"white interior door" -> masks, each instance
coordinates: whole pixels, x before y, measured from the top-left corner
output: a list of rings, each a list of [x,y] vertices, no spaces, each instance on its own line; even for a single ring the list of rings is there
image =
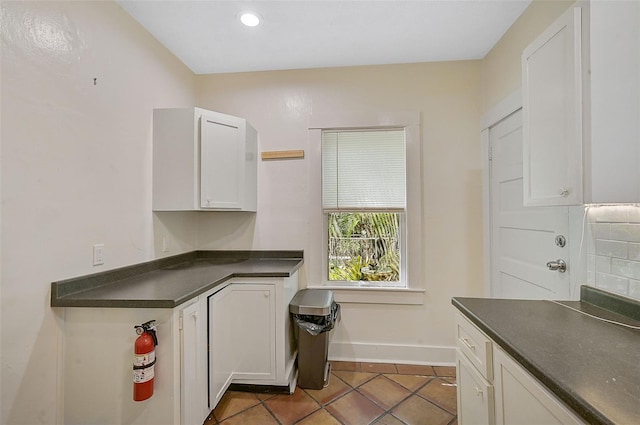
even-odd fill
[[[490,289],[492,297],[527,299],[556,299],[568,297],[570,293],[569,240],[569,214],[568,207],[523,207],[523,198],[522,110],[518,110],[489,129],[490,159],[491,265],[491,278]],[[550,270],[546,263],[561,260],[566,262],[566,271]],[[555,241],[561,237],[566,241],[563,248]]]

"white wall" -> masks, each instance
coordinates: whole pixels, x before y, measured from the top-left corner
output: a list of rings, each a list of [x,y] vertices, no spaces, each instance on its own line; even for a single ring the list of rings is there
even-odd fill
[[[482,61],[482,109],[485,113],[521,87],[521,56],[523,49],[529,45],[538,35],[558,18],[576,0],[533,0],[529,6],[489,52]]]
[[[443,63],[396,65],[198,76],[198,106],[247,118],[259,132],[259,151],[298,149],[309,151],[309,120],[312,114],[328,116],[346,112],[419,112],[422,117],[422,236],[422,285],[426,290],[425,303],[421,305],[343,304],[343,320],[333,336],[330,356],[363,360],[426,363],[452,363],[454,339],[453,309],[449,300],[454,296],[482,296],[482,278],[481,161],[479,135],[480,109],[479,60]],[[258,213],[242,216],[235,214],[203,213],[198,216],[198,244],[201,249],[305,249],[323,242],[313,238],[309,228],[318,224],[310,221],[318,213],[309,209],[310,194],[308,178],[310,158],[307,154],[303,160],[259,161]],[[318,284],[310,281],[304,268],[301,272],[301,284]],[[306,264],[320,259],[305,257]]]
[[[63,401],[58,399],[60,338],[61,326],[58,313],[50,307],[50,282],[149,260],[156,256],[158,243],[155,234],[167,234],[175,253],[195,248],[195,222],[193,214],[153,216],[151,212],[151,146],[152,108],[193,106],[195,102],[195,76],[113,2],[6,2],[2,4],[2,64],[1,193],[2,197],[1,346],[1,423],[54,424]],[[105,265],[92,267],[92,244],[105,243]]]

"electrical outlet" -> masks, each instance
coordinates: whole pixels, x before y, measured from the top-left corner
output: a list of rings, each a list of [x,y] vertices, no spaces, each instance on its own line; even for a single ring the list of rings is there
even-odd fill
[[[95,266],[104,264],[104,244],[97,244],[93,246],[93,265]]]

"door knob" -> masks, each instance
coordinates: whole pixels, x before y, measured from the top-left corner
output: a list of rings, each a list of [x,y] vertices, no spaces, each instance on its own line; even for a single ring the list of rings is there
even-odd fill
[[[563,273],[567,270],[567,266],[565,261],[561,259],[559,259],[555,261],[551,261],[546,264],[549,270],[556,271]]]

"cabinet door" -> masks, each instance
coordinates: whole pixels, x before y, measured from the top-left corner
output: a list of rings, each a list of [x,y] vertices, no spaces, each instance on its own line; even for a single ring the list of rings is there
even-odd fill
[[[181,421],[182,425],[202,424],[209,413],[207,395],[208,390],[206,376],[201,372],[207,370],[207,360],[206,309],[202,315],[201,302],[196,302],[183,309],[180,314],[181,360]]]
[[[275,349],[276,333],[275,300],[276,296],[275,285],[271,284],[255,284],[233,283],[232,288],[232,293],[229,299],[231,311],[235,312],[234,319],[230,324],[234,336],[233,340],[234,362],[234,379],[258,381],[276,379],[276,364]]]
[[[502,425],[514,425],[527,424],[531,425],[580,424],[584,423],[550,393],[534,378],[499,348],[494,349],[494,358],[495,378],[494,382],[496,394],[496,423]]]
[[[582,87],[581,8],[571,8],[522,52],[523,88],[523,160],[524,206],[574,205],[582,203],[583,184],[582,125]]]
[[[585,174],[591,181],[588,203],[636,203],[640,202],[640,120],[640,1],[591,1],[590,6],[590,26],[591,132],[590,173]]]
[[[244,178],[244,158],[245,150],[242,134],[242,126],[239,122],[214,115],[203,113],[200,120],[201,146],[200,170],[201,174],[201,208],[230,209],[238,209],[242,208]]]
[[[235,335],[232,331],[233,322],[237,314],[231,309],[232,305],[229,301],[232,293],[231,284],[223,289],[208,297],[209,339],[209,408],[213,410],[220,400],[229,386],[233,375],[234,359],[233,340]]]
[[[457,348],[456,352],[457,366],[457,383],[458,387],[457,396],[457,402],[458,422],[462,425],[486,425],[494,423],[494,398],[493,387],[485,380],[461,351]]]

